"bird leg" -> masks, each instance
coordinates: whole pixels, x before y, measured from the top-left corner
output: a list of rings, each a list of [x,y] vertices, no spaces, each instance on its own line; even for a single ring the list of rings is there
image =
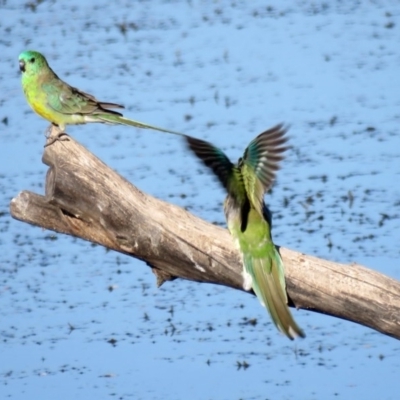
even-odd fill
[[[60,129],[57,125],[51,124],[50,125],[47,129],[46,133],[46,137],[47,141],[44,147],[47,147],[59,140],[62,141],[69,140],[68,137],[64,137],[69,135],[65,132],[60,130]],[[53,132],[53,128],[56,128],[58,132],[57,131],[54,135]]]

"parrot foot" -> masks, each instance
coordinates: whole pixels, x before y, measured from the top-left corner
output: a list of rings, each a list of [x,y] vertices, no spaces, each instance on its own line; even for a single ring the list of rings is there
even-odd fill
[[[67,141],[69,140],[68,136],[66,132],[58,132],[57,134],[52,137],[50,136],[51,135],[47,136],[47,143],[43,146],[46,147],[47,147],[51,145],[57,141]]]

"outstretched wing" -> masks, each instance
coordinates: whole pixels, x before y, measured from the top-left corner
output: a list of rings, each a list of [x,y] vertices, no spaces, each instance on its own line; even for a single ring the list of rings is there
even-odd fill
[[[229,191],[229,181],[233,173],[233,169],[234,165],[232,163],[222,150],[205,141],[189,136],[185,136],[188,146],[195,154],[199,158],[200,158],[205,165],[211,169],[218,178],[225,189]]]
[[[252,204],[261,216],[263,212],[263,198],[265,193],[271,186],[275,178],[277,170],[280,168],[280,163],[284,158],[283,154],[288,148],[286,145],[287,139],[286,135],[287,128],[280,124],[262,133],[253,140],[246,149],[243,157],[239,162],[247,194]]]

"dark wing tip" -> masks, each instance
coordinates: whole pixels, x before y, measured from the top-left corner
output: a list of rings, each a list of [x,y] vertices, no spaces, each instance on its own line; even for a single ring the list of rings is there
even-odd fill
[[[204,149],[205,148],[211,146],[211,144],[205,141],[187,135],[186,134],[185,139],[190,150],[191,150],[197,155],[199,151],[201,153]]]
[[[227,189],[227,183],[233,167],[233,165],[225,154],[219,149],[208,142],[186,135],[185,138],[188,147],[206,166],[210,168],[219,179],[223,186]]]
[[[261,181],[265,191],[269,190],[275,178],[276,173],[280,166],[281,162],[284,158],[284,153],[290,148],[287,144],[288,138],[286,134],[290,126],[279,124],[261,133],[250,143],[245,152],[244,157],[245,161],[254,168],[257,177]]]
[[[125,109],[125,106],[119,104],[113,103],[103,102],[99,102],[99,104],[102,108],[106,109],[113,108],[121,109]]]
[[[288,142],[288,138],[286,134],[291,126],[281,123],[259,134],[255,140],[258,141],[260,140],[271,147],[280,147]]]

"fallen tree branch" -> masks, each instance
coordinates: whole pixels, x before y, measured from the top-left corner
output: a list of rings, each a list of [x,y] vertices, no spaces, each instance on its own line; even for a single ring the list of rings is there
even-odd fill
[[[78,237],[140,259],[150,265],[157,277],[158,286],[171,279],[180,278],[201,282],[218,284],[241,290],[243,282],[241,273],[242,267],[240,256],[227,230],[208,223],[180,208],[145,194],[111,169],[72,138],[62,137],[69,140],[59,140],[44,149],[43,162],[50,167],[46,176],[45,197],[25,190],[11,201],[10,210],[13,217],[22,221],[58,232]],[[334,263],[287,249],[279,248],[284,262],[288,295],[296,308],[311,310],[359,323],[400,340],[400,282],[356,264],[348,265]],[[52,128],[52,136],[58,133],[57,128]]]

